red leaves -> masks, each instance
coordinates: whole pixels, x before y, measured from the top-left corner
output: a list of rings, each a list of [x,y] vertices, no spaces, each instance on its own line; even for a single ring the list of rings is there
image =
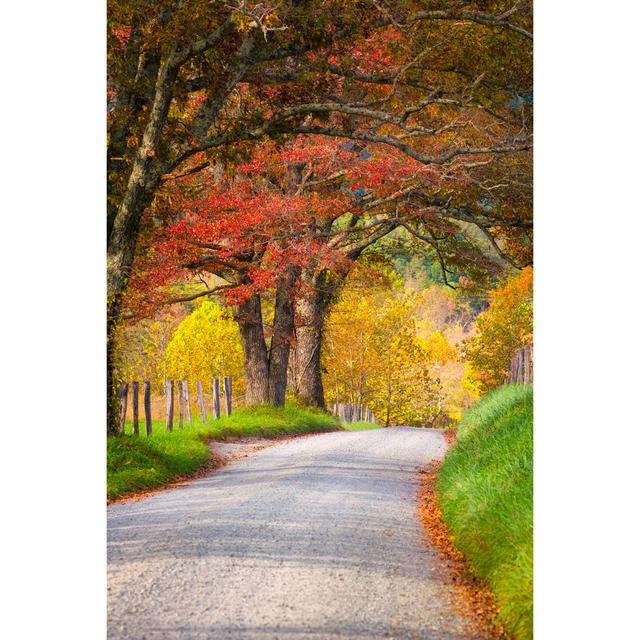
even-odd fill
[[[360,211],[362,202],[391,195],[416,179],[439,187],[447,182],[437,168],[426,167],[394,149],[373,145],[365,148],[355,143],[318,136],[300,137],[284,145],[268,142],[258,147],[249,159],[235,166],[228,166],[225,174],[196,173],[167,184],[164,196],[165,224],[154,236],[151,249],[145,257],[138,259],[132,283],[140,295],[139,309],[148,310],[175,296],[171,284],[193,281],[194,277],[217,275],[233,286],[223,292],[227,302],[233,304],[273,287],[287,265],[305,267],[321,265],[330,269],[341,269],[349,261],[337,242],[334,247],[328,240],[344,232],[344,224],[332,225],[347,213]]]

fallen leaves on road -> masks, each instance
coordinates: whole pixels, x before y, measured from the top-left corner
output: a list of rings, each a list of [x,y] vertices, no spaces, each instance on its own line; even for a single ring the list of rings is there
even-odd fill
[[[446,441],[448,446],[451,446],[455,441],[457,436],[457,432],[452,429],[448,429],[444,431],[444,435],[445,441]]]
[[[446,528],[437,499],[436,486],[441,460],[430,464],[427,468],[420,471],[419,514],[425,528],[425,538],[429,544],[436,547],[441,554],[446,568],[444,579],[453,589],[456,595],[454,605],[460,614],[469,619],[476,632],[486,638],[504,638],[504,631],[496,621],[498,610],[493,594],[481,580],[472,575],[463,555],[456,549]],[[454,441],[456,434],[451,431]],[[447,437],[450,432],[444,432]]]

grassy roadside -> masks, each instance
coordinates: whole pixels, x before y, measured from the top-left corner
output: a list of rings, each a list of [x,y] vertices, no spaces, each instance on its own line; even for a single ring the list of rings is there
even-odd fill
[[[458,430],[458,439],[445,458],[440,471],[437,490],[443,517],[456,548],[463,553],[475,574],[484,579],[494,593],[500,609],[499,619],[515,640],[530,640],[533,635],[533,387],[512,385],[501,388],[487,395],[464,415]]]
[[[139,438],[131,435],[131,425],[127,423],[124,436],[107,438],[107,494],[110,499],[134,492],[158,487],[186,474],[194,473],[206,463],[209,457],[209,450],[205,442],[209,439],[223,440],[229,438],[249,436],[272,437],[332,430],[339,426],[334,417],[321,411],[298,407],[292,403],[280,409],[270,407],[250,407],[238,409],[230,416],[224,416],[217,420],[210,420],[204,425],[199,417],[193,417],[193,424],[178,431],[176,422],[173,432],[166,432],[164,421],[153,422],[153,434],[149,437],[143,434]]]
[[[381,428],[381,425],[374,423],[363,421],[356,421],[358,422],[348,423],[341,425],[343,429],[348,430],[352,430],[356,431],[361,430],[369,430]]]

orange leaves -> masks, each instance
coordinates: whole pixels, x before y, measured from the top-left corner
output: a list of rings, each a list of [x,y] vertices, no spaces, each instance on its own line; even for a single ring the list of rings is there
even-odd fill
[[[443,520],[436,488],[441,461],[437,461],[420,471],[420,487],[418,513],[425,529],[425,538],[428,545],[436,547],[445,563],[443,579],[454,591],[455,596],[454,605],[459,612],[470,620],[476,632],[484,637],[502,638],[503,632],[496,620],[498,608],[493,595],[482,581],[472,575],[464,557],[456,548]],[[452,437],[448,435],[447,440],[450,445]],[[446,435],[454,432],[445,432]]]

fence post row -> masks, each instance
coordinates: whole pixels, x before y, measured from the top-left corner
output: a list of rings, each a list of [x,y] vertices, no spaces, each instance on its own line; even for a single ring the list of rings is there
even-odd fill
[[[335,402],[328,405],[330,411],[342,424],[363,421],[376,424],[376,418],[370,408],[361,403],[345,403]],[[508,378],[509,382],[527,383],[532,380],[531,353],[531,346],[527,346],[517,352],[512,359]],[[190,403],[188,385],[188,381],[185,379],[178,381],[177,388],[179,411],[178,428],[183,428],[183,419],[191,426]],[[175,380],[166,380],[166,431],[173,431],[175,404]],[[126,420],[129,383],[120,383],[117,394],[119,411],[119,429],[123,434]],[[144,409],[146,436],[152,436],[151,393],[151,382],[147,379],[144,383]],[[133,414],[132,425],[134,435],[139,435],[139,403],[140,381],[132,381],[132,406]],[[220,379],[216,377],[212,380],[213,412],[215,419],[219,419],[221,414]],[[232,376],[224,376],[223,386],[226,414],[232,415]],[[201,381],[197,379],[196,384],[199,408],[203,424],[207,421],[206,405]]]
[[[173,380],[166,380],[166,431],[173,431],[175,412],[175,394],[177,390],[179,409],[178,428],[182,429],[184,419],[190,425],[192,425],[188,381],[184,379],[177,382]],[[371,409],[360,402],[353,403],[349,402],[345,403],[335,402],[328,405],[329,411],[343,423],[350,423],[361,421],[376,423],[376,419]],[[514,355],[508,381],[515,380],[521,383],[526,383],[532,379],[531,360],[531,346],[522,349]],[[120,383],[117,394],[119,427],[120,432],[124,433],[127,413],[129,382]],[[132,430],[134,435],[140,435],[140,381],[132,381]],[[152,435],[151,382],[147,379],[144,383],[144,415],[146,436]],[[222,380],[226,414],[231,416],[233,401],[232,376],[225,376]],[[212,382],[213,400],[213,414],[217,420],[221,414],[220,379],[215,377]],[[207,412],[202,383],[196,379],[198,404],[203,423],[207,422]]]
[[[363,421],[372,423],[376,423],[375,416],[369,407],[367,407],[360,403],[343,403],[337,402],[328,406],[335,417],[336,416],[340,422],[348,424],[354,422]]]

